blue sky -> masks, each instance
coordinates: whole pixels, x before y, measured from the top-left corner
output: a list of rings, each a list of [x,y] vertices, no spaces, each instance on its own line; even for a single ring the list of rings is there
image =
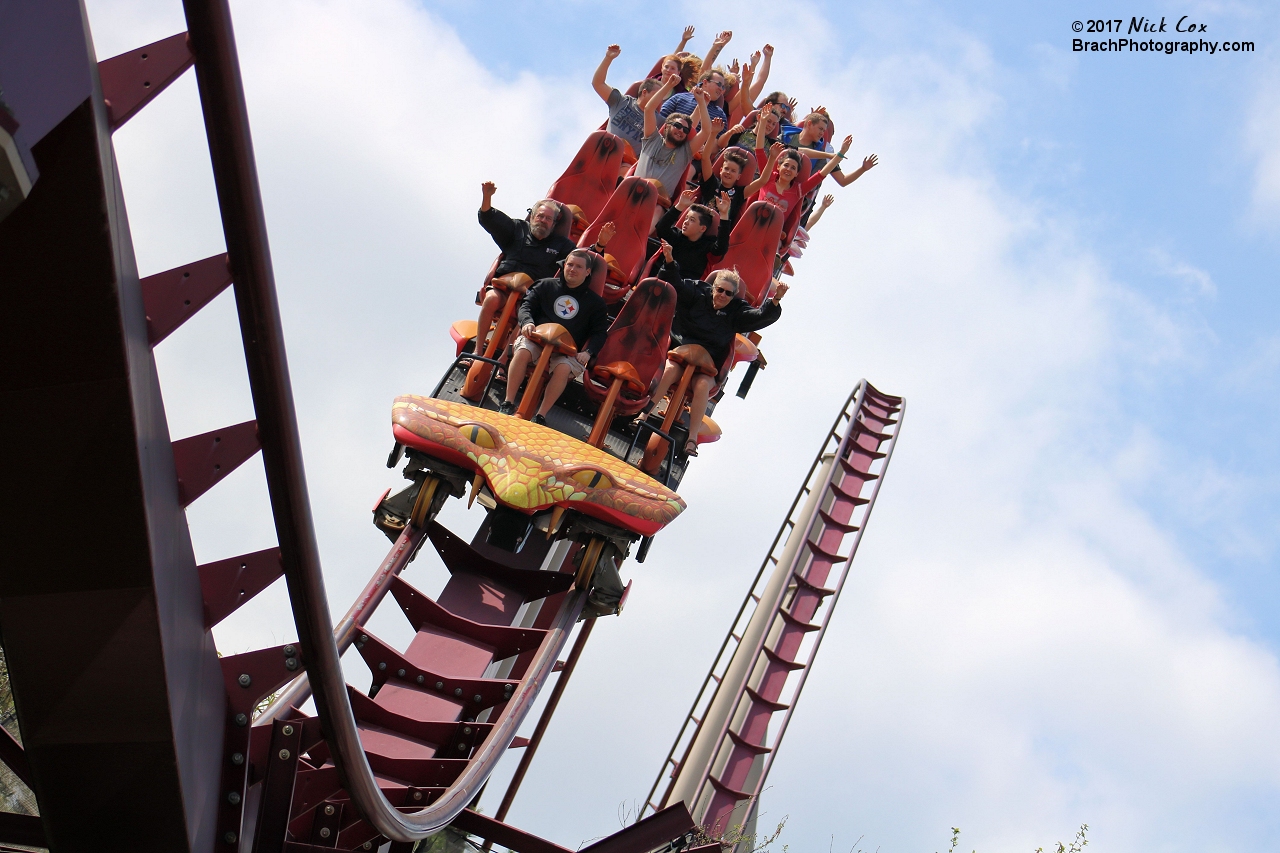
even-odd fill
[[[1091,11],[1101,15],[1192,16],[1209,24],[1208,38],[1253,39],[1257,52],[1230,56],[1072,55],[1070,24],[1087,12],[1060,4],[765,4],[664,4],[626,5],[284,1],[234,6],[321,547],[334,608],[343,609],[385,551],[367,507],[395,478],[383,468],[391,397],[432,387],[449,353],[448,321],[474,313],[471,297],[493,249],[472,218],[481,180],[498,181],[498,206],[520,211],[555,178],[604,110],[587,81],[608,42],[624,46],[610,79],[628,83],[695,23],[698,51],[725,25],[736,31],[726,56],[776,44],[775,84],[809,104],[826,103],[858,153],[878,152],[882,164],[838,196],[801,261],[783,321],[764,338],[770,365],[745,402],[730,398],[716,413],[726,437],[706,452],[682,489],[691,509],[656,543],[623,616],[598,628],[511,819],[568,847],[617,828],[616,812],[643,795],[825,426],[858,376],[911,401],[899,448],[848,588],[773,773],[765,810],[790,817],[782,842],[803,849],[944,850],[951,825],[963,827],[965,849],[1031,851],[1090,823],[1098,851],[1260,850],[1280,844],[1273,804],[1280,793],[1280,587],[1276,579],[1278,324],[1276,235],[1280,220],[1280,137],[1275,8],[1241,2]],[[223,250],[193,79],[188,74],[115,136],[141,272],[147,274]],[[175,438],[252,417],[229,297],[222,297],[156,350]],[[199,559],[208,561],[273,544],[260,468],[249,464],[188,510]],[[87,3],[100,57],[182,30],[180,3],[96,0]],[[234,652],[292,639],[283,592],[274,588],[217,630],[220,649]],[[408,579],[429,589],[442,573],[420,559]],[[395,640],[407,630],[388,617],[377,629]],[[451,509],[447,522],[467,532],[467,515]]]

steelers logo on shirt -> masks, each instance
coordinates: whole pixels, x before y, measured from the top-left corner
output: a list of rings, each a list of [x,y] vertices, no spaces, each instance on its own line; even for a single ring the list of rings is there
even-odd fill
[[[580,307],[577,299],[569,295],[563,295],[554,302],[554,310],[557,316],[563,319],[570,319],[576,316],[579,311]]]

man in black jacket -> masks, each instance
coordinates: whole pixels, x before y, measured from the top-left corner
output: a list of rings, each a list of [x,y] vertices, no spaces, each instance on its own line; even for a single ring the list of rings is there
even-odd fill
[[[509,281],[512,273],[522,273],[535,282],[555,275],[561,262],[576,245],[572,240],[554,232],[563,211],[553,199],[544,199],[534,205],[527,220],[514,220],[490,204],[497,187],[492,181],[482,183],[482,202],[478,214],[479,223],[490,235],[503,254],[493,277]],[[478,342],[484,340],[503,300],[500,294],[490,286],[485,288],[477,328]],[[612,222],[601,228],[598,246],[601,252],[613,233]]]
[[[656,276],[673,285],[677,295],[676,310],[671,339],[671,347],[694,344],[705,348],[716,365],[725,365],[737,334],[759,330],[776,322],[781,316],[780,302],[789,286],[777,281],[773,296],[757,308],[753,308],[744,300],[736,297],[742,283],[737,273],[726,270],[715,271],[707,282],[683,278],[678,263],[674,262],[670,244],[662,241],[664,261]],[[696,437],[704,416],[715,377],[696,373],[692,383],[689,438],[684,449],[686,456],[697,456]],[[684,366],[668,361],[663,374],[651,397],[652,402],[661,400],[680,377]]]
[[[588,281],[596,260],[588,249],[575,249],[568,254],[560,274],[537,282],[524,296],[519,306],[518,319],[521,335],[516,340],[508,377],[505,400],[499,411],[507,415],[515,413],[515,396],[524,380],[531,361],[539,357],[543,347],[529,339],[536,327],[545,323],[558,323],[568,331],[578,351],[575,358],[554,354],[550,361],[550,375],[542,402],[532,421],[544,424],[546,414],[561,395],[571,378],[581,375],[590,359],[604,344],[609,324],[605,301],[590,289]]]

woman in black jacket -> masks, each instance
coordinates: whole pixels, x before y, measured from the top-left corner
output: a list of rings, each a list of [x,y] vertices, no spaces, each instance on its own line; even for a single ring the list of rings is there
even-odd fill
[[[759,330],[776,322],[781,316],[780,301],[789,288],[785,283],[777,283],[774,295],[757,309],[736,296],[742,284],[737,272],[718,270],[706,282],[682,277],[679,264],[673,260],[672,246],[664,240],[661,244],[664,260],[656,275],[672,285],[678,295],[671,339],[672,347],[695,344],[707,350],[715,365],[723,365],[728,358],[736,334]],[[699,373],[693,377],[689,437],[684,449],[686,456],[697,456],[696,437],[704,416],[715,377]],[[664,373],[651,397],[653,401],[661,400],[680,377],[684,366],[668,360]]]

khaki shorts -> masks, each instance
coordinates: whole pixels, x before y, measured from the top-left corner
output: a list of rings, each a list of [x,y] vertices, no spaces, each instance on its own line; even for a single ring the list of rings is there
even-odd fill
[[[586,367],[578,361],[576,357],[571,357],[559,354],[553,353],[550,359],[548,370],[552,371],[561,364],[567,365],[570,371],[571,378],[576,378],[582,375]],[[532,341],[521,335],[516,340],[513,346],[515,350],[523,348],[529,352],[535,361],[540,357],[543,349],[542,345]]]

